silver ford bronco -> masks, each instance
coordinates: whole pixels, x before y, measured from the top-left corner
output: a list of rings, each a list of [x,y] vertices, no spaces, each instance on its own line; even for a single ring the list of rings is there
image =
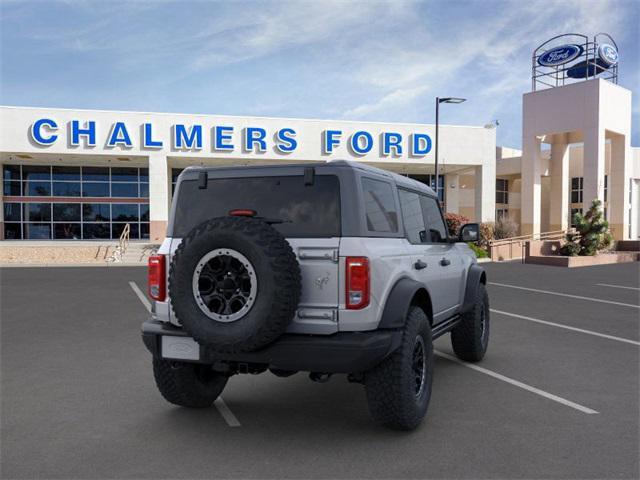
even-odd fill
[[[433,340],[450,331],[454,354],[465,361],[478,362],[486,353],[489,336],[489,307],[485,274],[466,242],[478,241],[478,224],[463,225],[457,238],[450,237],[435,193],[423,183],[389,172],[345,160],[323,163],[221,168],[189,167],[178,178],[166,237],[157,254],[149,259],[149,295],[153,300],[152,319],[142,324],[142,339],[153,356],[154,377],[161,394],[171,403],[187,407],[211,407],[233,374],[270,372],[283,377],[305,370],[313,381],[325,382],[333,374],[347,374],[350,381],[364,384],[370,413],[376,421],[394,429],[413,430],[426,415],[431,393],[433,372]]]

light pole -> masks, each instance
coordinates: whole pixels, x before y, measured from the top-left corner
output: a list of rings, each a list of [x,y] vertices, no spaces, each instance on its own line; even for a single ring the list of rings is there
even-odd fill
[[[462,103],[467,100],[465,98],[451,97],[436,97],[436,112],[435,135],[435,190],[436,196],[439,201],[439,192],[438,169],[438,149],[439,143],[438,139],[439,135],[439,107],[440,103],[448,103],[457,104]]]

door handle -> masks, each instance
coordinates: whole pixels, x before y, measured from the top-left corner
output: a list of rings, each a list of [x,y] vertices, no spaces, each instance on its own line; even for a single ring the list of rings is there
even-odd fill
[[[416,270],[420,270],[423,269],[427,267],[427,263],[424,262],[420,260],[418,260],[414,263],[414,267]]]
[[[451,264],[451,261],[449,260],[445,257],[443,257],[440,261],[440,265],[445,266],[447,266]]]

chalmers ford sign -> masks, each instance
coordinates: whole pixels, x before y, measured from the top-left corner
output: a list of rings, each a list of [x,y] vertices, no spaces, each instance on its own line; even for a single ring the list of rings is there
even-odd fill
[[[257,126],[246,127],[235,133],[236,127],[228,125],[205,126],[200,124],[187,125],[180,123],[173,124],[168,131],[161,131],[152,123],[147,123],[132,125],[122,121],[116,121],[108,125],[98,125],[96,121],[91,120],[85,121],[73,120],[65,124],[52,118],[38,118],[30,126],[29,131],[30,139],[41,148],[53,145],[60,141],[62,129],[66,129],[66,133],[69,145],[73,147],[95,147],[99,141],[106,148],[116,148],[128,149],[134,147],[134,134],[139,135],[139,142],[135,144],[144,150],[157,150],[167,148],[177,151],[200,151],[204,149],[211,149],[218,152],[233,152],[237,150],[250,154],[263,153],[270,148],[283,155],[295,152],[299,145],[296,129],[289,127],[283,127],[273,131]],[[379,151],[382,156],[397,156],[405,154],[416,157],[422,157],[430,153],[432,146],[432,139],[427,133],[417,132],[404,135],[396,132],[383,132],[378,136],[366,130],[359,130],[346,135],[341,129],[326,129],[318,132],[321,137],[322,154],[329,155],[342,144],[346,145],[353,155],[362,156]]]

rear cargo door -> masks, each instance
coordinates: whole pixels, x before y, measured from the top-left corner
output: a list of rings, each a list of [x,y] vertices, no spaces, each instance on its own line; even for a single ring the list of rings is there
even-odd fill
[[[287,331],[291,333],[324,334],[330,334],[338,331],[338,306],[340,281],[338,264],[339,238],[289,238],[288,240],[294,250],[300,266],[302,281],[301,298],[297,312]]]

